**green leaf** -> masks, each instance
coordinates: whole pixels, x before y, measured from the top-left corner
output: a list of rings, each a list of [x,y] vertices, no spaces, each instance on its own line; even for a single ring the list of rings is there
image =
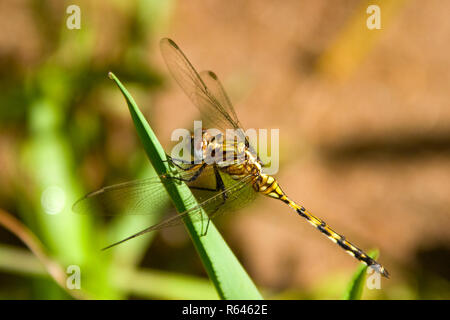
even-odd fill
[[[185,224],[196,249],[209,277],[213,283],[219,295],[223,299],[262,299],[261,295],[252,281],[211,221],[209,225],[207,235],[201,236],[203,227],[201,222],[193,222],[190,218],[186,218]],[[149,125],[140,111],[134,100],[116,76],[110,72],[109,77],[115,81],[124,96],[129,108],[135,127],[149,159],[158,175],[169,173],[170,169],[163,149]],[[197,204],[189,188],[184,183],[180,184],[170,181],[165,181],[164,185],[178,212],[183,212],[190,208],[194,208]]]
[[[344,300],[359,300],[361,299],[366,278],[368,265],[361,263],[357,270],[354,274],[347,290],[344,296]],[[378,258],[379,252],[378,250],[371,250],[368,254],[371,258],[375,260]]]

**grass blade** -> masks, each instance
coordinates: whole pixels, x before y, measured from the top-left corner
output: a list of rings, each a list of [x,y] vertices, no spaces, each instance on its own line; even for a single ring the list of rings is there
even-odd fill
[[[214,223],[210,223],[207,235],[201,237],[201,222],[194,223],[189,219],[185,219],[186,227],[190,235],[196,249],[209,277],[213,283],[219,295],[223,299],[262,299],[261,295],[248,275],[213,224]],[[134,100],[123,85],[113,73],[109,73],[109,77],[115,81],[124,96],[139,137],[143,145],[149,159],[158,175],[164,174],[170,171],[168,163],[166,161],[166,155],[163,149],[149,125],[140,111]],[[185,184],[176,184],[170,181],[166,181],[165,187],[175,206],[178,212],[182,212],[196,205],[195,199],[189,189]]]
[[[367,274],[367,270],[368,266],[363,263],[361,263],[356,272],[355,272],[347,290],[344,296],[344,300],[360,300],[362,296],[364,286]],[[379,254],[378,250],[371,250],[368,254],[372,259],[376,260]]]

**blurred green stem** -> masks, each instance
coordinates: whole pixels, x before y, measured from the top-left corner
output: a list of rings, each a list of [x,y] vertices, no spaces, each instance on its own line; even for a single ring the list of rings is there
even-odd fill
[[[77,299],[85,299],[85,293],[81,294],[77,291],[69,290],[66,285],[66,274],[61,266],[55,261],[50,258],[39,240],[29,229],[13,216],[9,213],[1,209],[0,210],[0,224],[20,239],[32,252],[41,263],[50,276],[54,279],[57,284],[71,296]],[[3,251],[3,255],[0,255],[0,261],[4,261],[12,263],[18,261],[14,255],[5,256]]]
[[[218,297],[214,288],[208,280],[192,276],[183,275],[169,272],[156,271],[147,269],[143,270],[136,270],[133,268],[127,268],[117,267],[115,274],[118,276],[113,278],[114,285],[125,294],[134,294],[142,297],[164,299],[182,299],[188,297],[192,299],[217,299]],[[0,245],[0,270],[21,275],[36,276],[47,277],[48,273],[46,269],[36,257],[23,249],[5,245]]]

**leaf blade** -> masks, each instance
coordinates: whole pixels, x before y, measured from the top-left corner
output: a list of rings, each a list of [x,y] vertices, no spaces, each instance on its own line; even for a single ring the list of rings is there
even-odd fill
[[[251,279],[217,230],[212,222],[210,224],[208,228],[208,232],[206,236],[201,236],[202,231],[202,227],[200,222],[195,223],[186,218],[186,227],[196,249],[209,277],[213,283],[219,295],[223,299],[262,299],[261,295]],[[110,72],[108,76],[115,82],[121,91],[126,101],[133,121],[140,139],[143,145],[149,159],[156,171],[159,175],[169,172],[169,167],[164,150],[160,144],[153,131],[130,94],[116,76]],[[196,205],[195,199],[189,189],[185,184],[176,184],[170,181],[165,181],[164,185],[178,212],[182,212]]]
[[[344,300],[360,300],[362,296],[365,282],[367,275],[367,270],[368,266],[362,263],[354,274],[351,281],[350,280],[349,286],[344,296]],[[372,250],[367,254],[376,261],[379,255],[379,250]]]

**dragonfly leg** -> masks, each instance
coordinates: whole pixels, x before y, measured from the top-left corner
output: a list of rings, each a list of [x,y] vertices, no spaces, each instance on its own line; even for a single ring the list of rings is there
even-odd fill
[[[217,167],[217,165],[214,165],[214,170],[216,182],[216,189],[219,191],[225,191],[225,186],[222,178]],[[223,195],[223,202],[224,204],[228,197],[227,193],[224,192]]]
[[[190,186],[190,189],[198,190],[213,191],[211,192],[218,191],[223,191],[225,190],[225,186],[219,172],[218,171],[217,166],[214,166],[214,169],[216,181],[216,187],[215,189],[209,188],[204,187]],[[207,162],[201,165],[201,166],[194,174],[193,176],[188,179],[186,179],[179,177],[174,176],[172,177],[171,178],[186,182],[192,182],[196,180],[207,166]],[[210,221],[210,219],[208,216],[208,220],[205,232],[202,232],[200,236],[206,236]],[[227,197],[224,193],[224,198],[223,202],[224,204]],[[202,231],[203,229],[203,224],[202,225]],[[213,212],[217,211],[218,207],[217,209]],[[202,218],[202,223],[203,223],[203,219]]]
[[[218,172],[218,170],[216,174],[216,168],[215,171],[216,186],[215,188],[211,188],[195,186],[189,186],[190,189],[196,190],[209,191],[214,192],[223,191],[225,190],[225,186],[223,181]],[[224,202],[227,198],[227,196],[224,192]],[[186,180],[181,180],[184,181],[189,182],[188,179],[184,179]],[[178,180],[178,176],[173,178],[177,178]],[[182,179],[180,178],[179,178],[180,180]]]
[[[203,233],[199,236],[203,237],[201,236],[206,236],[210,222],[211,219],[209,217],[208,219],[205,231],[204,233],[202,232]],[[203,227],[202,228],[203,230]]]
[[[185,178],[175,176],[171,176],[170,178],[185,182],[192,182],[196,180],[200,175],[206,167],[207,165],[207,163],[205,163],[200,166],[200,167],[191,177],[187,179]]]
[[[173,164],[178,168],[184,171],[187,171],[195,167],[198,164],[194,164],[194,162],[193,161],[189,161],[182,159],[174,158],[166,154],[167,160],[164,162],[169,162]],[[184,167],[176,163],[177,162],[184,164],[188,164],[191,166],[185,167]]]

